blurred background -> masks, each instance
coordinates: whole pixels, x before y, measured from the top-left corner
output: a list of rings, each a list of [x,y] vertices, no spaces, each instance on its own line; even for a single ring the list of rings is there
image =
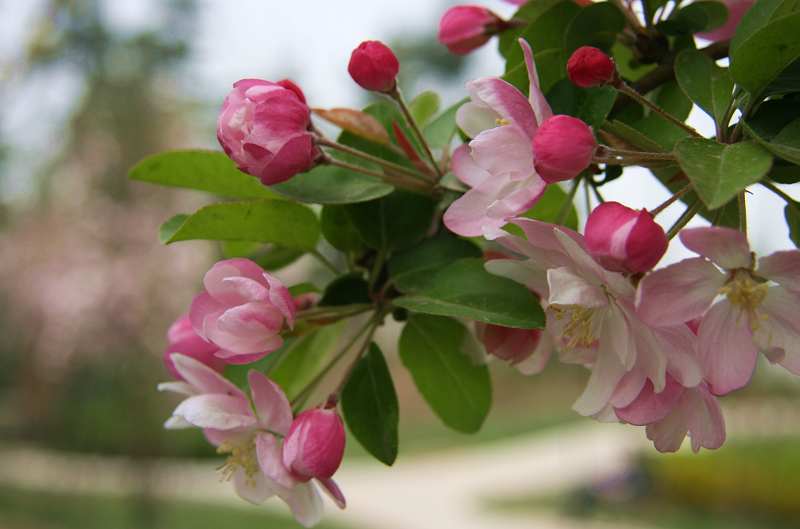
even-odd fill
[[[164,432],[161,427],[176,401],[154,389],[166,376],[161,361],[166,327],[187,308],[204,272],[219,255],[219,248],[199,241],[167,247],[157,244],[157,226],[174,213],[194,209],[213,199],[193,192],[159,188],[126,180],[126,171],[142,157],[168,148],[216,147],[214,129],[217,110],[232,82],[243,77],[291,78],[303,87],[313,107],[363,106],[369,98],[351,82],[345,68],[352,48],[365,38],[383,39],[396,49],[402,63],[401,84],[408,94],[435,88],[448,106],[463,97],[465,80],[502,72],[502,62],[491,44],[466,58],[455,58],[435,41],[436,24],[450,2],[423,0],[397,2],[212,0],[0,0],[0,473],[0,529],[297,528],[280,501],[256,508],[234,499],[228,484],[219,483],[213,451],[197,431]],[[361,529],[428,528],[715,528],[800,528],[800,385],[777,369],[761,366],[750,388],[724,400],[729,442],[717,453],[659,455],[636,428],[597,424],[578,417],[569,409],[587,377],[583,371],[552,364],[542,375],[531,379],[494,364],[495,407],[482,431],[473,437],[450,432],[431,415],[385,339],[401,403],[401,454],[395,469],[385,469],[350,442],[339,481],[351,505],[343,513],[330,511],[322,527]],[[757,189],[751,199],[752,238],[758,251],[789,247],[781,203]],[[668,195],[642,173],[609,183],[604,195],[638,207],[654,207]],[[330,278],[303,259],[278,273],[288,285],[310,277],[321,287]],[[505,16],[514,8],[497,0],[483,3]],[[711,125],[695,112],[691,124],[707,132]],[[667,225],[682,211],[678,206],[664,213]],[[668,261],[684,256],[682,249],[671,248]]]

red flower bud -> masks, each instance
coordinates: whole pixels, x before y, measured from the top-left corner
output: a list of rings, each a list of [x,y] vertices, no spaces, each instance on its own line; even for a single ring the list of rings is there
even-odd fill
[[[500,17],[484,7],[472,5],[463,5],[450,8],[442,17],[440,21],[438,36],[439,41],[446,46],[453,54],[464,55],[483,45],[490,40],[491,36],[499,31],[505,23]]]
[[[328,409],[312,409],[301,413],[294,420],[284,441],[282,457],[284,465],[292,474],[295,478],[301,481],[307,481],[312,478],[325,479],[331,478],[341,464],[345,445],[345,433],[343,423],[336,411]]]
[[[542,122],[533,139],[534,165],[537,172],[548,184],[573,178],[586,169],[591,162],[593,154],[597,146],[594,136],[589,126],[581,120],[567,115],[555,115]]]
[[[365,89],[384,93],[392,91],[396,85],[396,79],[399,69],[399,62],[391,49],[379,41],[365,41],[353,50],[348,67],[348,71],[355,82]]]
[[[585,230],[585,241],[587,249],[597,262],[607,269],[615,272],[643,273],[655,266],[667,250],[668,242],[663,229],[654,220],[651,214],[645,210],[637,211],[616,202],[606,202],[594,209],[587,219]]]
[[[584,46],[579,48],[572,54],[567,63],[567,72],[570,80],[579,87],[586,88],[610,83],[615,77],[616,68],[612,59],[602,51],[597,48],[589,46]]]

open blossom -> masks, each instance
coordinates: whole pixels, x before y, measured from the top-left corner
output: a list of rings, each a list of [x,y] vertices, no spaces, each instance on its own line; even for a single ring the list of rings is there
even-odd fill
[[[636,211],[617,202],[605,202],[592,211],[586,222],[585,235],[587,250],[605,268],[612,271],[628,273],[643,273],[655,266],[667,250],[668,242],[664,231],[654,220],[651,214],[644,210]]]
[[[288,504],[297,520],[305,526],[312,526],[320,520],[322,513],[322,501],[315,483],[297,480],[283,463],[281,439],[289,432],[292,421],[292,412],[289,402],[279,387],[259,372],[251,370],[248,375],[252,402],[239,388],[216,372],[192,358],[173,353],[172,360],[183,381],[160,384],[159,389],[183,394],[187,397],[176,408],[164,426],[171,429],[194,427],[203,429],[208,440],[217,447],[219,453],[228,454],[228,460],[222,468],[223,477],[232,482],[235,490],[242,499],[259,505],[276,494]],[[328,478],[318,481],[340,507],[344,507],[345,500],[335,482]]]
[[[460,5],[448,9],[442,17],[439,25],[438,38],[453,54],[464,55],[482,46],[489,41],[492,35],[497,32],[504,22],[501,18],[485,7],[474,5]]]
[[[399,71],[399,61],[391,49],[380,41],[365,41],[352,51],[348,67],[348,71],[354,81],[364,89],[379,92],[391,92],[396,87],[396,78]]]
[[[526,42],[520,39],[529,76],[530,97],[526,98],[521,92],[507,82],[495,77],[484,78],[472,81],[466,84],[472,100],[459,108],[456,118],[459,127],[473,139],[469,144],[460,147],[453,153],[452,168],[456,176],[471,188],[448,208],[444,216],[444,224],[453,232],[463,236],[484,236],[491,239],[503,235],[501,229],[509,220],[530,208],[544,193],[546,182],[534,171],[532,142],[540,123],[551,116],[552,112],[540,89],[532,51]]]
[[[478,339],[483,345],[488,354],[511,364],[523,374],[531,375],[540,373],[546,366],[551,354],[553,346],[549,336],[545,330],[539,329],[520,329],[475,322],[475,332]]]
[[[224,360],[216,356],[219,347],[205,340],[197,334],[193,328],[188,315],[183,315],[174,322],[168,330],[167,335],[168,344],[163,357],[165,366],[176,381],[181,379],[179,372],[175,369],[171,357],[173,353],[179,353],[192,358],[208,366],[218,372],[222,372],[226,364]]]
[[[667,369],[686,387],[695,387],[701,380],[700,369],[694,357],[693,338],[690,329],[681,323],[671,326],[647,325],[637,317],[634,308],[634,289],[630,281],[620,274],[608,271],[599,266],[586,251],[583,236],[565,228],[529,219],[517,218],[513,222],[524,231],[525,239],[509,234],[497,240],[509,249],[524,256],[525,260],[496,260],[488,262],[486,266],[491,273],[508,277],[542,294],[547,317],[547,332],[553,339],[562,361],[581,364],[592,369],[586,389],[575,404],[574,409],[584,415],[600,416],[608,413],[611,407],[623,407],[631,402],[649,380],[658,394],[665,389]],[[617,389],[625,377],[625,392]]]
[[[242,171],[257,177],[266,185],[280,183],[299,173],[309,170],[315,165],[319,153],[310,130],[310,110],[300,89],[291,81],[273,82],[256,79],[244,79],[234,83],[234,88],[225,99],[218,119],[217,136],[220,144],[226,153]]]
[[[758,351],[762,352],[770,361],[781,365],[794,374],[800,374],[800,313],[797,309],[800,299],[800,250],[780,251],[756,261],[742,232],[724,227],[704,227],[683,230],[680,235],[683,245],[702,257],[687,259],[649,274],[640,283],[637,299],[638,312],[648,322],[673,322],[677,319],[688,320],[703,316],[698,331],[698,351],[711,391],[718,396],[746,386],[755,370]]]
[[[300,481],[307,481],[312,478],[325,479],[331,478],[341,463],[343,457],[345,445],[345,435],[344,426],[341,418],[335,410],[327,409],[311,409],[303,412],[294,420],[285,439],[283,451],[283,461],[294,477]]]
[[[195,332],[201,337],[220,348],[214,355],[229,363],[240,364],[252,362],[281,347],[283,340],[280,334],[285,325],[293,326],[296,309],[295,304],[287,288],[276,278],[248,259],[238,258],[217,262],[206,274],[203,281],[206,290],[195,297],[191,305],[189,316]]]
[[[711,41],[724,41],[729,40],[733,37],[742,18],[755,2],[755,0],[722,0],[728,10],[728,17],[723,25],[711,31],[697,34],[698,36]]]

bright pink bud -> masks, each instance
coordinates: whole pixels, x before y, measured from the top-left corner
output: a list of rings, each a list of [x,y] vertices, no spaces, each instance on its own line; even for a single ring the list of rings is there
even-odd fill
[[[439,41],[447,47],[452,53],[460,55],[467,54],[483,45],[490,40],[491,36],[501,30],[505,23],[502,19],[485,7],[473,5],[463,5],[450,8],[442,17],[440,21],[438,36]]]
[[[331,478],[341,464],[345,445],[345,433],[343,423],[336,411],[328,409],[312,409],[301,413],[294,420],[284,441],[283,450],[283,464],[299,481],[307,481],[312,478],[325,479]]]
[[[597,146],[595,138],[590,127],[579,119],[565,115],[555,115],[544,121],[540,126],[533,139],[534,166],[537,172],[546,182],[551,183],[570,179],[575,177],[588,167],[591,162],[593,154]]]
[[[725,23],[720,27],[711,31],[703,33],[698,33],[699,37],[712,41],[724,41],[729,40],[733,37],[740,22],[745,13],[750,9],[756,0],[722,0],[728,10],[728,17]]]
[[[540,341],[542,331],[534,329],[518,329],[489,324],[476,323],[476,335],[483,344],[487,353],[513,364],[517,364],[529,358],[535,351]]]
[[[319,153],[309,129],[310,123],[310,110],[300,89],[290,81],[286,80],[276,83],[255,79],[244,79],[235,83],[234,88],[225,99],[218,120],[217,137],[226,154],[236,163],[240,170],[257,177],[266,185],[278,184],[297,174],[311,169],[316,163]]]
[[[399,63],[393,51],[387,46],[379,41],[363,41],[352,53],[348,67],[348,71],[355,82],[365,89],[384,93],[392,91],[396,85],[396,78],[399,71]]]
[[[607,269],[616,272],[643,273],[655,266],[667,250],[668,242],[663,230],[653,219],[652,215],[645,210],[637,211],[616,202],[605,202],[594,209],[587,219],[585,231],[585,241],[587,249],[597,262]]]
[[[183,378],[176,369],[171,357],[173,353],[178,353],[192,358],[204,364],[218,372],[222,372],[226,364],[224,360],[214,355],[219,351],[219,347],[205,340],[194,331],[188,315],[183,315],[174,322],[167,331],[168,344],[163,357],[165,367],[176,380],[182,380]]]
[[[601,50],[597,48],[589,46],[584,46],[577,49],[570,57],[567,64],[567,72],[570,80],[579,87],[586,88],[610,83],[614,79],[616,70],[613,60]]]

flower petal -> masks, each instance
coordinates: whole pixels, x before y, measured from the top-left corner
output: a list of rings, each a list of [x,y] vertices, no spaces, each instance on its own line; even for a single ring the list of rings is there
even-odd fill
[[[530,139],[518,129],[512,126],[501,126],[482,132],[469,143],[470,153],[473,160],[479,166],[495,177],[508,174],[514,179],[526,177],[534,174],[533,159],[533,152]]]
[[[536,130],[536,117],[528,100],[517,88],[505,81],[496,77],[487,77],[468,82],[466,86],[473,100],[485,105],[498,114],[500,118],[509,122],[519,128],[528,138],[529,143]]]
[[[251,369],[248,374],[248,381],[251,391],[252,399],[261,428],[283,435],[287,435],[293,419],[291,407],[285,394],[277,385],[262,373]]]
[[[299,484],[290,490],[281,494],[281,498],[288,504],[296,520],[305,527],[310,527],[316,524],[321,520],[324,508],[320,495],[316,487],[312,482]]]
[[[176,353],[172,353],[171,357],[176,369],[187,383],[196,389],[196,393],[208,393],[225,394],[246,400],[244,393],[234,384],[215,371],[204,364],[190,357]]]
[[[568,306],[575,305],[587,308],[593,308],[602,307],[608,305],[608,299],[602,288],[588,281],[568,267],[562,267],[547,270],[547,278],[550,295],[547,304]]]
[[[262,432],[257,435],[255,440],[257,459],[262,472],[273,481],[279,485],[288,489],[294,487],[297,483],[283,463],[282,458],[282,450],[280,442],[274,435]]]
[[[470,101],[458,108],[456,115],[456,122],[461,130],[470,138],[474,138],[482,132],[489,129],[497,126],[497,120],[499,116],[494,110],[482,104]]]
[[[732,306],[728,300],[722,300],[714,305],[704,317],[698,331],[698,350],[706,379],[715,395],[723,395],[747,385],[755,369],[757,356],[749,321],[746,315]]]
[[[458,179],[470,187],[476,187],[491,177],[490,173],[476,164],[471,155],[468,145],[465,144],[458,147],[453,153],[451,164],[451,169]]]
[[[525,61],[529,79],[529,102],[534,112],[536,120],[537,126],[553,115],[552,111],[544,95],[541,90],[533,52],[530,46],[524,39],[520,38],[518,41],[523,51]]]
[[[688,417],[688,428],[693,451],[698,452],[701,447],[708,449],[716,449],[722,446],[726,438],[726,431],[724,418],[717,398],[709,392],[707,386],[703,385],[687,391],[691,395],[687,406],[692,407]]]
[[[626,407],[615,409],[618,419],[633,425],[647,425],[661,420],[669,414],[677,404],[686,389],[671,377],[668,377],[664,390],[659,393],[655,393],[652,383],[648,380],[638,397]]]
[[[754,340],[760,351],[773,361],[781,365],[793,374],[800,375],[800,312],[798,308],[800,304],[800,297],[781,287],[770,287],[760,309],[764,316],[757,321],[758,326],[754,332]]]
[[[607,405],[617,385],[625,373],[625,369],[615,352],[603,348],[603,341],[601,340],[596,362],[592,367],[592,372],[585,390],[573,405],[573,409],[581,415],[590,416],[597,414]]]
[[[210,428],[218,430],[230,430],[254,427],[257,419],[252,415],[247,401],[233,396],[217,394],[205,394],[190,397],[181,402],[173,412],[174,416],[181,417],[193,425],[202,428]]]
[[[752,258],[746,236],[740,231],[729,228],[719,227],[700,227],[685,229],[680,232],[680,238],[683,244],[690,250],[709,259],[725,269],[750,268]]]
[[[248,476],[243,469],[239,468],[232,477],[233,486],[235,491],[240,498],[254,505],[260,505],[270,497],[275,495],[276,491],[271,487],[267,478],[258,472],[252,476]]]
[[[759,260],[757,271],[759,275],[780,284],[793,292],[800,293],[800,250],[789,250],[776,252]]]
[[[322,487],[323,491],[329,496],[340,509],[346,509],[346,500],[341,490],[336,482],[330,478],[325,479],[318,479],[318,481]]]

